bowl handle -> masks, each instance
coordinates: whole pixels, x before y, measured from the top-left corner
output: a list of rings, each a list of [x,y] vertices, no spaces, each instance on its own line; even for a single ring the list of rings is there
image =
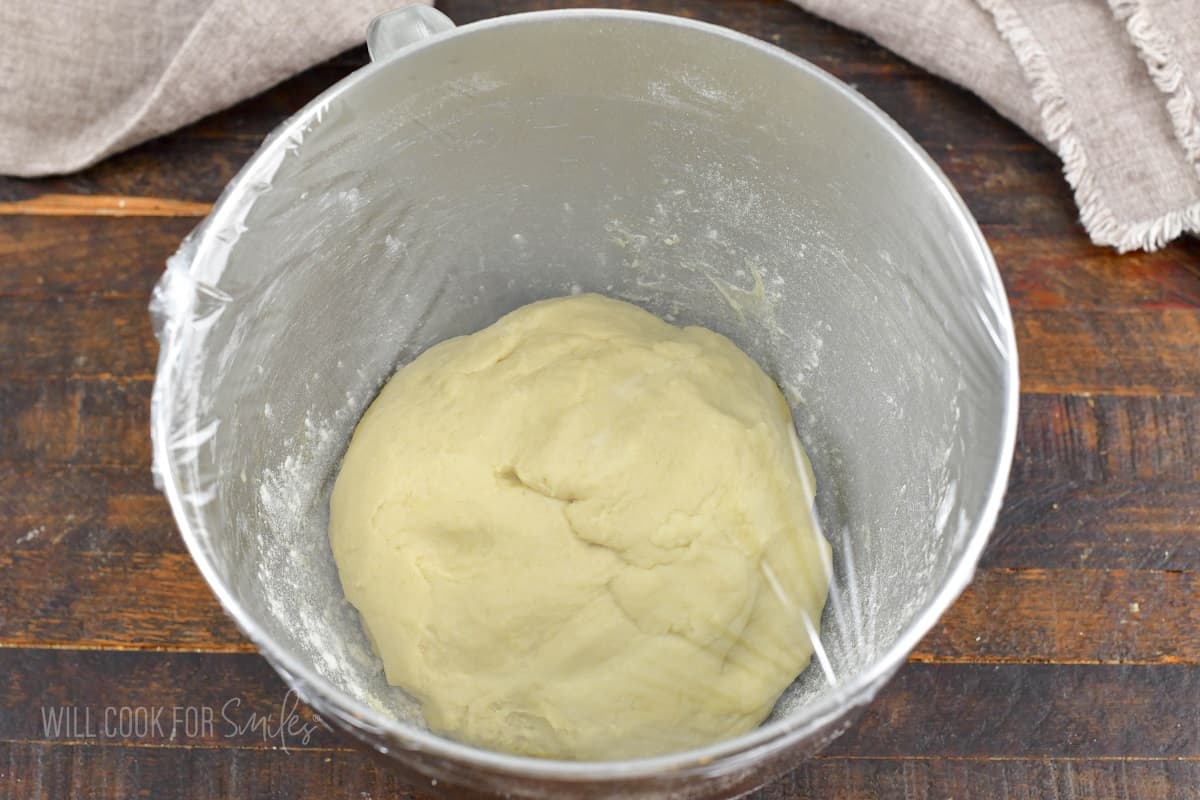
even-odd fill
[[[455,24],[444,14],[427,5],[411,5],[379,15],[369,24],[366,37],[368,49],[372,61],[388,60],[405,47],[455,28]]]

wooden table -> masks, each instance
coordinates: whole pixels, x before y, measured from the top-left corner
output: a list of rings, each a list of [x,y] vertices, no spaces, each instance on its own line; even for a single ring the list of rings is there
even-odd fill
[[[983,225],[1008,287],[1020,345],[1023,395],[1017,451],[1004,511],[975,581],[854,727],[826,751],[761,792],[759,797],[926,798],[1195,798],[1200,794],[1200,243],[1190,239],[1155,253],[1120,256],[1088,244],[1057,159],[970,95],[915,68],[868,41],[774,0],[662,0],[631,5],[712,20],[795,51],[854,85],[907,128],[938,161]],[[271,127],[367,58],[362,48],[315,68],[253,100],[78,175],[39,181],[0,180],[0,749],[0,797],[12,798],[108,797],[388,798],[411,795],[410,786],[340,735],[320,730],[303,742],[230,727],[273,712],[276,726],[286,688],[226,618],[190,560],[150,476],[147,420],[156,353],[145,305],[164,262]],[[442,8],[459,22],[547,5],[536,0],[448,0]],[[217,714],[210,731],[186,718],[206,706]]]

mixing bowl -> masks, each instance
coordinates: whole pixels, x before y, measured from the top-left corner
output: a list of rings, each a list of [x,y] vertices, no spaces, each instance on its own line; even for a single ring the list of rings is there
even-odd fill
[[[324,93],[273,133],[170,262],[152,302],[162,349],[151,409],[156,471],[193,557],[225,608],[269,661],[320,714],[439,787],[522,795],[724,795],[752,787],[830,741],[871,698],[968,582],[997,513],[1011,457],[1017,408],[1016,352],[1007,301],[986,244],[964,205],[932,162],[894,123],[855,92],[800,58],[731,31],[688,20],[628,11],[556,11],[512,16],[459,27],[427,8],[382,17],[370,33],[373,62]],[[354,611],[344,600],[326,537],[328,491],[357,419],[391,371],[434,342],[478,329],[528,301],[582,290],[623,298],[680,324],[702,324],[729,336],[758,361],[785,391],[818,478],[818,508],[834,550],[834,577],[816,656],[759,729],[697,750],[622,762],[567,762],[519,757],[470,747],[428,732],[413,701],[386,684]]]

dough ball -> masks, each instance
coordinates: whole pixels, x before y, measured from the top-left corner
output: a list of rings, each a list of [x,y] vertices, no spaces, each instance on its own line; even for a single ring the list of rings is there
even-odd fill
[[[538,302],[521,308],[480,332],[439,343],[396,372],[364,415],[354,434],[331,498],[330,542],[347,598],[356,606],[390,681],[418,699],[430,729],[485,748],[542,757],[597,760],[648,756],[700,746],[747,731],[766,718],[781,693],[808,663],[827,593],[830,551],[812,519],[813,480],[785,402],[773,381],[727,338],[700,327],[675,327],[630,304],[592,294]]]

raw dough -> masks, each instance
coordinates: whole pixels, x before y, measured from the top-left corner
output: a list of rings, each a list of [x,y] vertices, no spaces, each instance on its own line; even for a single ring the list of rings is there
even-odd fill
[[[813,480],[783,397],[765,373],[729,340],[704,328],[677,328],[630,304],[592,294],[538,302],[518,309],[479,333],[439,343],[396,373],[360,420],[331,497],[330,541],[347,598],[357,607],[390,681],[419,699],[430,729],[485,748],[546,757],[597,760],[655,755],[702,745],[750,730],[767,716],[779,695],[807,664],[827,593],[830,554],[812,519]]]

